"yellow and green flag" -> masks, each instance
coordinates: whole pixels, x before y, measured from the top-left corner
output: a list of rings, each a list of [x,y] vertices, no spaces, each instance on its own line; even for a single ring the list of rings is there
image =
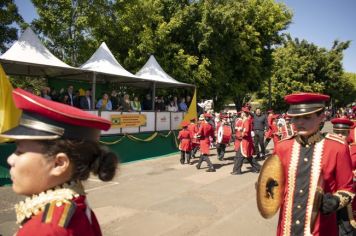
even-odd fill
[[[13,89],[11,84],[4,71],[0,63],[0,133],[1,133],[14,127],[18,125],[19,119],[21,115],[21,110],[17,109],[14,103],[12,96],[12,91]],[[0,143],[4,142],[9,141],[8,139],[0,138]]]
[[[197,120],[197,110],[196,93],[196,88],[195,88],[193,97],[191,101],[190,105],[186,114],[183,119],[183,121],[184,121],[191,122],[189,121],[193,118],[196,118]]]

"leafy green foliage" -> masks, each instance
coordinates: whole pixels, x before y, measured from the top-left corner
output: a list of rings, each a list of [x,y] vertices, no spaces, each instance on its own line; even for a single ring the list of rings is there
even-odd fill
[[[279,43],[281,39],[279,32],[285,29],[291,20],[292,14],[283,4],[270,0],[224,0],[218,1],[202,0],[198,1],[180,0],[154,0],[108,1],[104,0],[92,1],[57,0],[32,0],[40,17],[32,23],[37,31],[41,33],[48,47],[58,56],[73,65],[78,65],[86,61],[102,41],[106,42],[114,55],[125,68],[134,72],[143,66],[150,54],[154,54],[160,64],[168,74],[180,81],[195,84],[198,88],[199,96],[209,98],[213,97],[218,108],[223,104],[226,99],[232,99],[240,104],[247,95],[259,88],[271,66],[271,47]]]
[[[350,99],[343,95],[352,93],[354,89],[349,80],[345,79],[341,63],[344,49],[348,48],[350,42],[341,42],[335,41],[333,47],[329,50],[317,46],[304,40],[301,41],[287,37],[283,47],[278,48],[274,51],[273,56],[274,62],[271,79],[272,91],[271,95],[274,108],[278,110],[285,110],[287,107],[283,99],[285,95],[296,92],[316,92],[328,94],[332,97],[334,105],[338,106],[347,104]],[[268,85],[266,81],[262,92],[262,96],[267,97],[268,93]]]
[[[23,18],[19,15],[17,7],[14,2],[13,0],[3,0],[1,1],[0,2],[0,53],[1,53],[5,52],[8,47],[8,46],[12,41],[17,39],[17,28],[15,28],[14,23],[20,25],[18,26],[23,26],[24,24]]]

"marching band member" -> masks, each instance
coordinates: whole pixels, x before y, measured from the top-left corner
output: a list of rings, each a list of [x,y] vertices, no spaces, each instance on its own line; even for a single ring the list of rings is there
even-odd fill
[[[216,147],[218,156],[218,160],[222,161],[223,160],[227,144],[222,142],[217,142]],[[221,122],[218,124],[217,129],[217,135],[221,126],[224,129],[226,126],[226,129],[230,129],[231,132],[231,129],[229,123],[228,124],[227,119],[228,117],[224,115],[220,115]]]
[[[205,161],[207,162],[209,168],[206,172],[214,172],[216,171],[214,167],[209,158],[210,148],[210,139],[214,139],[212,140],[215,141],[214,132],[214,130],[212,126],[209,122],[209,121],[212,117],[212,115],[208,113],[205,113],[204,116],[205,120],[203,120],[197,134],[200,140],[200,150],[201,154],[197,165],[196,166],[197,169],[200,169],[202,162]]]
[[[184,121],[181,123],[182,129],[178,135],[178,139],[180,140],[179,149],[181,151],[181,155],[180,162],[182,165],[185,163],[185,159],[187,160],[187,164],[190,164],[190,158],[192,147],[191,142],[192,136],[193,138],[191,131],[188,130],[188,128],[189,122]]]
[[[245,157],[252,167],[252,172],[257,173],[259,172],[260,168],[256,161],[252,156],[254,147],[253,146],[253,140],[251,134],[252,126],[252,122],[250,118],[250,111],[247,107],[243,107],[241,115],[241,121],[237,121],[236,130],[237,128],[236,134],[235,149],[237,149],[235,158],[234,163],[233,171],[230,173],[233,175],[238,175],[242,174],[241,168],[243,164]],[[237,148],[236,144],[240,144]]]
[[[290,106],[287,114],[292,117],[297,130],[297,135],[288,139],[283,140],[276,146],[275,153],[281,162],[285,174],[284,197],[282,200],[277,231],[277,235],[323,235],[334,236],[338,235],[338,229],[336,219],[336,211],[348,205],[351,201],[354,195],[353,190],[353,182],[352,167],[349,150],[348,146],[343,139],[335,135],[329,134],[323,135],[320,131],[320,125],[324,118],[325,102],[329,101],[329,96],[320,94],[310,93],[297,93],[285,96],[285,100]],[[313,210],[313,206],[315,202],[314,196],[318,188],[322,189],[324,193],[322,199],[320,208],[315,210],[320,213],[318,214],[313,228],[311,226],[311,222]]]
[[[352,213],[356,211],[356,202],[354,198],[352,203],[341,209],[337,211],[337,216],[339,228],[339,235],[342,236],[352,235],[356,234],[356,214]],[[333,132],[339,136],[346,141],[349,135],[351,127],[353,126],[353,122],[347,118],[335,118],[330,121],[333,125]],[[354,155],[355,150],[349,142],[351,155],[352,165],[352,169],[354,173],[354,180],[355,178],[356,162],[355,157],[355,153]],[[355,181],[354,184],[355,187]]]
[[[191,133],[192,139],[192,145],[191,158],[195,158],[195,155],[197,151],[199,148],[199,141],[196,137],[196,135],[199,129],[197,124],[196,123],[196,118],[192,118],[190,121],[190,124],[188,125],[188,129]]]
[[[105,148],[100,146],[98,142],[101,130],[109,130],[111,122],[73,107],[44,99],[20,89],[14,89],[13,96],[16,106],[23,110],[21,119],[18,126],[5,132],[0,136],[16,140],[16,151],[8,157],[7,161],[11,168],[10,172],[13,183],[12,188],[16,194],[27,196],[26,200],[15,205],[17,221],[21,228],[16,232],[16,236],[39,235],[80,235],[97,236],[101,235],[100,227],[93,211],[89,208],[81,181],[87,180],[91,172],[96,175],[103,181],[110,181],[114,177],[117,167],[117,156]]]

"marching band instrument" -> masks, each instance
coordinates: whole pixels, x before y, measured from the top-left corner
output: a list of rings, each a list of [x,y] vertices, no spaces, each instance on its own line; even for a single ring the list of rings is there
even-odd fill
[[[285,178],[283,170],[282,164],[278,156],[274,155],[267,159],[261,169],[256,187],[257,187],[257,203],[258,209],[261,215],[266,219],[270,218],[276,214],[279,209],[282,202],[285,183]]]

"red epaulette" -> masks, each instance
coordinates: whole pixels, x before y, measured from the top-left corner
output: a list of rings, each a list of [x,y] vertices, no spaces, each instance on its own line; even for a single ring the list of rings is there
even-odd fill
[[[69,224],[75,212],[77,205],[73,202],[69,201],[64,203],[63,203],[58,206],[58,203],[54,202],[48,203],[45,207],[42,218],[42,223],[49,224],[54,224],[64,228],[66,228]]]
[[[327,139],[328,139],[339,142],[339,143],[346,144],[345,140],[342,138],[338,136],[333,134],[327,133],[325,137]]]

